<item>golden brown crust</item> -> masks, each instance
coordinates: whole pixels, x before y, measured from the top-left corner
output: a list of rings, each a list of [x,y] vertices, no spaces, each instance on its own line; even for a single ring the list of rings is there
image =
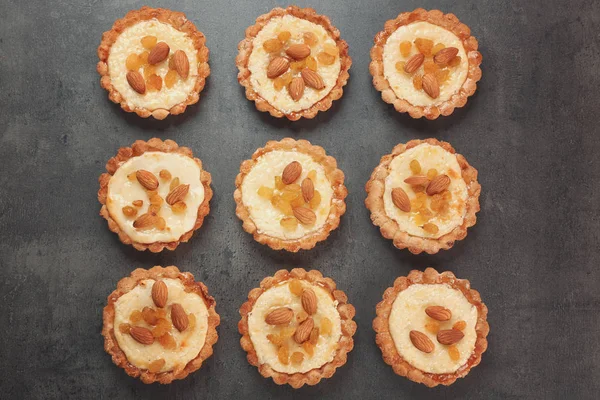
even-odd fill
[[[302,249],[306,250],[314,248],[316,243],[327,239],[331,231],[339,226],[340,218],[346,211],[345,199],[348,193],[344,183],[344,173],[337,166],[336,160],[331,156],[327,156],[325,151],[322,147],[314,145],[305,140],[295,140],[288,137],[280,141],[270,141],[262,148],[256,149],[251,159],[241,162],[240,171],[236,178],[236,189],[234,193],[234,197],[236,204],[236,214],[243,223],[243,229],[252,235],[257,242],[267,245],[275,250],[284,249],[291,252],[296,252]],[[322,165],[333,190],[330,213],[323,226],[316,231],[297,239],[286,240],[261,233],[253,222],[247,207],[243,204],[242,193],[242,185],[245,177],[255,165],[259,157],[274,150],[295,150],[310,155],[314,160]]]
[[[177,379],[182,379],[200,368],[203,362],[213,354],[213,345],[219,340],[216,328],[220,323],[220,317],[215,310],[216,301],[208,293],[207,287],[201,282],[196,282],[193,275],[188,272],[180,272],[178,268],[174,266],[162,267],[156,266],[148,270],[139,268],[133,271],[130,276],[120,280],[117,285],[117,289],[108,296],[107,303],[103,311],[103,325],[102,334],[105,339],[104,348],[111,356],[114,363],[125,370],[128,375],[135,378],[139,377],[146,384],[156,382],[167,384]],[[208,310],[208,325],[205,342],[198,355],[188,363],[183,369],[158,373],[154,373],[147,370],[138,368],[129,362],[125,354],[120,348],[114,333],[115,303],[120,297],[135,288],[139,282],[148,279],[158,280],[163,278],[179,279],[188,291],[197,293],[203,300]]]
[[[146,118],[152,115],[156,119],[162,120],[170,114],[176,115],[183,113],[188,106],[198,102],[200,93],[203,89],[207,78],[210,74],[210,68],[208,64],[209,50],[205,45],[206,38],[183,13],[161,8],[152,8],[145,6],[138,10],[129,11],[124,18],[116,20],[111,29],[103,33],[101,43],[97,51],[100,60],[97,65],[97,70],[101,77],[101,86],[109,92],[109,99],[115,103],[119,103],[122,109],[128,112],[134,112],[141,117]],[[154,19],[172,26],[176,29],[187,34],[192,41],[197,52],[198,73],[194,87],[185,101],[174,106],[168,110],[159,108],[154,110],[141,107],[130,107],[125,99],[112,85],[109,73],[108,62],[111,47],[125,29],[138,23],[149,19]]]
[[[191,149],[184,147],[180,147],[176,142],[167,139],[163,142],[160,138],[152,138],[146,142],[138,139],[131,147],[124,147],[120,148],[116,156],[112,158],[107,162],[106,167],[107,173],[103,173],[99,178],[100,188],[97,195],[102,207],[99,214],[108,221],[109,229],[113,232],[117,233],[122,243],[131,245],[138,250],[142,251],[149,250],[154,253],[160,252],[164,249],[173,250],[182,242],[187,242],[192,236],[194,232],[202,226],[204,218],[209,213],[210,209],[209,203],[213,195],[210,185],[211,181],[211,174],[202,169],[202,163],[198,158],[194,158]],[[196,222],[193,228],[181,236],[177,241],[169,242],[139,243],[132,240],[120,227],[116,221],[112,218],[106,205],[106,201],[108,190],[108,186],[111,178],[121,165],[131,158],[139,156],[147,152],[158,152],[182,154],[193,159],[201,170],[200,180],[204,188],[204,199],[198,209]]]
[[[377,305],[376,310],[377,317],[373,320],[373,328],[376,332],[376,342],[381,350],[384,361],[393,368],[395,373],[418,383],[422,383],[432,388],[440,384],[448,386],[455,382],[459,378],[466,376],[472,368],[480,363],[482,354],[487,350],[487,336],[489,332],[489,325],[487,321],[488,309],[482,301],[479,292],[470,288],[470,284],[468,280],[456,278],[453,273],[448,271],[439,273],[434,268],[428,268],[423,272],[414,269],[406,277],[402,276],[396,279],[393,287],[388,288],[383,295],[383,300]],[[402,358],[397,350],[389,330],[389,318],[393,304],[399,293],[413,284],[439,284],[444,283],[462,292],[466,299],[477,308],[478,316],[475,328],[477,336],[473,353],[469,358],[466,363],[453,373],[435,374],[425,372],[413,366]]]
[[[477,83],[481,78],[482,73],[480,67],[482,56],[478,51],[478,42],[470,33],[470,28],[459,21],[455,14],[445,14],[438,10],[428,11],[420,8],[410,12],[405,12],[398,15],[395,19],[386,21],[384,29],[375,36],[374,43],[370,53],[372,60],[369,67],[370,72],[373,77],[373,84],[380,93],[382,98],[386,103],[393,104],[397,112],[408,112],[412,118],[420,118],[424,116],[430,120],[438,118],[440,115],[447,116],[453,113],[454,109],[462,107],[466,104],[467,98],[475,93],[477,87]],[[462,41],[469,63],[467,76],[460,90],[446,101],[437,105],[427,106],[414,106],[406,100],[397,97],[384,75],[383,62],[383,50],[389,36],[401,26],[409,24],[416,21],[425,21],[442,27],[452,32]]]
[[[367,194],[365,205],[371,212],[371,219],[374,225],[379,226],[382,236],[393,241],[394,246],[400,249],[407,248],[411,253],[416,254],[423,252],[433,254],[441,250],[451,249],[455,241],[465,239],[468,228],[476,224],[476,213],[480,210],[479,199],[481,187],[477,180],[477,170],[469,164],[461,154],[455,154],[461,170],[461,175],[467,186],[468,197],[465,203],[466,209],[462,224],[458,226],[450,232],[438,238],[429,238],[414,236],[400,230],[397,222],[386,214],[383,197],[385,190],[385,180],[389,173],[388,167],[392,160],[401,153],[422,143],[439,146],[453,154],[457,153],[449,143],[431,139],[421,140],[412,140],[405,144],[397,144],[391,153],[382,157],[380,163],[374,170],[365,187]]]
[[[303,117],[309,119],[314,118],[319,111],[326,111],[332,106],[332,102],[342,97],[344,87],[349,77],[348,71],[352,64],[352,60],[348,54],[348,44],[340,38],[340,31],[332,25],[330,19],[326,16],[317,14],[313,8],[300,8],[296,6],[290,6],[285,9],[275,8],[268,13],[260,16],[256,19],[256,24],[247,28],[245,34],[245,38],[238,45],[239,54],[236,58],[236,64],[239,70],[238,81],[245,89],[247,99],[255,102],[256,108],[262,112],[268,112],[273,116],[279,118],[284,116],[290,120],[295,121]],[[339,52],[341,68],[335,85],[327,95],[309,108],[297,112],[285,113],[274,107],[254,90],[250,79],[251,75],[248,64],[253,47],[253,40],[271,18],[283,16],[287,14],[300,18],[322,26],[336,42]]]
[[[347,303],[348,299],[344,292],[336,289],[336,283],[330,278],[326,278],[317,270],[307,271],[301,268],[295,268],[290,271],[284,270],[277,271],[273,277],[267,277],[260,282],[260,287],[253,289],[249,292],[248,299],[240,308],[241,319],[238,324],[238,329],[242,337],[240,341],[241,346],[247,353],[248,362],[253,366],[257,366],[260,373],[265,378],[272,377],[273,381],[279,385],[288,384],[295,388],[301,388],[304,384],[315,385],[322,379],[332,377],[337,368],[345,364],[347,360],[347,353],[351,351],[354,345],[353,336],[358,326],[353,320],[355,309],[352,305]],[[286,374],[276,371],[266,364],[259,364],[259,360],[249,334],[248,321],[248,314],[253,308],[255,303],[262,293],[280,283],[293,278],[304,280],[312,284],[317,285],[328,291],[338,303],[337,309],[341,318],[341,328],[342,334],[339,340],[339,345],[333,360],[316,369],[303,373]]]

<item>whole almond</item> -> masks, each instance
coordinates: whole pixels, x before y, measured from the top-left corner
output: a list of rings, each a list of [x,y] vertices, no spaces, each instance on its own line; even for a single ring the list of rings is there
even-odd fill
[[[285,307],[280,307],[270,312],[265,318],[265,322],[270,325],[283,325],[288,324],[291,320],[294,314],[292,309]]]
[[[288,86],[288,91],[290,95],[290,96],[294,101],[298,101],[303,95],[305,87],[305,85],[304,80],[300,77],[294,77]]]
[[[325,86],[324,82],[320,75],[316,72],[308,68],[304,68],[301,72],[302,78],[307,86],[313,88],[317,90],[322,90]]]
[[[392,197],[392,201],[396,207],[397,207],[402,211],[406,212],[410,212],[411,208],[411,205],[409,197],[403,189],[399,187],[392,189],[391,195]]]
[[[189,72],[189,62],[187,54],[181,50],[177,50],[173,56],[173,62],[175,70],[183,80],[187,79]]]
[[[170,47],[164,42],[158,42],[152,49],[148,57],[148,64],[154,65],[159,63],[165,60],[168,56],[170,51]]]
[[[314,185],[313,181],[309,178],[308,177],[303,180],[301,187],[304,201],[308,203],[314,196]]]
[[[148,229],[152,227],[156,224],[158,218],[157,216],[150,213],[146,213],[141,215],[133,222],[133,227],[137,229]]]
[[[305,288],[301,296],[301,302],[304,309],[310,316],[316,313],[318,302],[315,292],[309,288]]]
[[[138,181],[145,189],[150,190],[156,190],[159,184],[158,180],[154,174],[148,171],[144,170],[137,170],[136,173],[136,177]]]
[[[464,337],[464,333],[462,331],[454,329],[449,329],[447,330],[440,330],[437,334],[437,338],[438,342],[444,345],[451,345],[456,343],[460,341]]]
[[[188,194],[190,185],[188,184],[180,184],[170,191],[166,198],[166,202],[170,205],[172,205],[178,202],[183,200],[187,194]]]
[[[413,330],[408,334],[413,345],[419,350],[426,353],[431,353],[435,348],[434,343],[423,333],[419,331]]]
[[[286,72],[289,68],[290,63],[288,59],[284,57],[276,57],[271,60],[268,66],[267,71],[267,78],[273,79],[281,75]]]
[[[404,182],[412,186],[422,185],[425,186],[429,183],[429,179],[425,176],[412,176],[410,177],[405,179]]]
[[[183,308],[179,303],[174,303],[171,307],[171,318],[173,325],[178,330],[181,332],[187,329],[189,321],[188,317]]]
[[[431,196],[442,192],[447,189],[451,181],[449,177],[444,174],[435,176],[428,185],[426,189],[426,193]]]
[[[129,84],[134,91],[140,94],[144,94],[146,92],[146,88],[145,81],[142,75],[137,71],[130,71],[126,74],[126,78]]]
[[[282,173],[282,180],[284,184],[288,185],[294,183],[300,176],[302,172],[302,165],[297,161],[293,161],[287,165],[284,169]]]
[[[296,330],[294,335],[294,339],[298,344],[302,344],[304,342],[308,340],[314,327],[314,322],[312,318],[308,318],[298,326]]]
[[[404,66],[404,71],[407,73],[412,73],[416,71],[422,64],[425,58],[423,54],[421,53],[417,53],[410,57],[407,61]]]
[[[166,305],[168,297],[168,290],[167,285],[161,280],[155,282],[152,287],[152,298],[154,303],[157,307],[162,308]]]
[[[286,51],[287,55],[295,60],[302,60],[307,57],[311,54],[311,50],[309,46],[305,44],[301,43],[303,44],[296,44],[290,45]]]
[[[294,207],[293,212],[294,216],[298,219],[298,221],[304,225],[313,225],[316,221],[316,214],[310,209],[306,207]]]
[[[152,333],[149,329],[143,327],[135,326],[129,330],[130,335],[138,342],[145,345],[151,345],[154,341],[154,337]]]
[[[434,61],[435,63],[444,65],[450,62],[457,55],[459,50],[457,48],[453,47],[447,47],[443,49],[442,49],[436,53],[434,57]]]
[[[440,306],[430,306],[425,309],[425,313],[430,317],[436,320],[441,321],[447,321],[451,319],[452,315],[451,311],[448,309],[444,307]]]
[[[439,97],[440,91],[439,84],[435,75],[430,73],[423,75],[422,80],[422,88],[431,98],[435,98]]]

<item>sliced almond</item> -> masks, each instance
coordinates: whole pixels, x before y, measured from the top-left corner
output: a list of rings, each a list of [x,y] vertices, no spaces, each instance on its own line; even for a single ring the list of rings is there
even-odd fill
[[[294,339],[298,344],[302,344],[304,342],[308,340],[314,327],[314,322],[312,318],[308,318],[303,322],[299,325],[294,334]]]
[[[303,198],[306,203],[310,202],[314,196],[314,185],[313,180],[307,177],[303,181],[301,186]]]
[[[280,307],[270,312],[265,318],[265,322],[270,325],[283,325],[288,324],[291,320],[293,316],[293,310],[287,307]]]
[[[166,202],[170,205],[174,205],[176,203],[180,201],[183,201],[186,195],[188,194],[190,185],[188,184],[180,184],[170,191],[166,198]]]
[[[425,56],[421,53],[417,53],[408,59],[404,66],[404,71],[407,73],[411,74],[417,70],[422,64],[424,61]]]
[[[273,79],[281,75],[286,72],[289,68],[290,63],[288,59],[284,57],[276,57],[272,59],[267,68],[267,78]]]
[[[177,329],[181,332],[187,329],[189,323],[189,319],[182,306],[178,303],[174,303],[171,307],[171,318],[173,325]]]
[[[293,161],[287,165],[284,169],[282,173],[282,180],[284,184],[288,185],[294,183],[300,176],[302,172],[302,165],[297,161]]]
[[[411,205],[409,197],[403,189],[399,187],[392,189],[391,195],[392,197],[392,201],[396,207],[397,207],[402,211],[406,212],[410,212],[411,208]]]
[[[168,290],[167,285],[161,280],[159,281],[155,281],[152,287],[152,298],[154,303],[157,307],[162,308],[166,305],[168,297]]]
[[[456,343],[460,341],[464,337],[464,333],[462,331],[454,329],[449,329],[447,330],[440,330],[437,334],[437,338],[438,342],[444,345],[451,345]]]
[[[440,306],[430,306],[425,309],[425,313],[430,317],[438,321],[447,321],[451,319],[452,315],[451,311],[448,309],[444,307]]]
[[[444,65],[450,62],[457,55],[459,50],[457,48],[453,47],[446,47],[437,52],[435,56],[434,57],[434,62],[438,64]]]
[[[318,301],[315,293],[311,288],[306,288],[303,292],[301,298],[301,303],[305,311],[310,315],[312,315],[316,313]]]
[[[143,327],[135,326],[129,330],[130,335],[138,342],[145,345],[151,345],[154,341],[154,337],[152,333],[149,329]]]
[[[148,57],[148,62],[151,66],[159,63],[165,60],[168,56],[170,51],[170,47],[164,42],[158,42],[152,49]]]
[[[439,84],[435,75],[430,73],[423,75],[422,80],[422,88],[431,98],[435,98],[439,97],[440,91]]]
[[[156,223],[158,218],[157,216],[152,214],[153,213],[145,213],[138,217],[133,223],[133,227],[137,229],[142,229],[140,230],[152,228]]]
[[[301,60],[307,57],[311,54],[311,50],[309,46],[305,44],[294,44],[289,46],[286,50],[287,55],[295,60]]]
[[[409,334],[410,339],[413,345],[419,350],[426,353],[431,353],[435,348],[434,344],[429,337],[420,331],[412,330]]]
[[[405,179],[404,182],[408,184],[408,185],[415,186],[421,185],[425,186],[429,183],[429,179],[425,176],[416,176],[416,175]]]
[[[294,77],[288,86],[288,91],[290,95],[290,96],[294,101],[298,101],[303,95],[305,87],[305,84],[303,79],[299,77]]]
[[[313,88],[317,90],[322,90],[325,86],[324,82],[320,75],[316,72],[308,68],[304,68],[301,72],[302,78],[307,86]]]
[[[128,82],[132,89],[136,92],[140,94],[144,94],[146,91],[146,86],[145,81],[142,75],[137,71],[129,71],[126,75],[127,82]]]
[[[173,56],[173,64],[175,70],[182,79],[187,79],[189,72],[189,60],[186,53],[181,50],[177,50]]]
[[[295,207],[293,210],[294,215],[298,220],[298,221],[304,225],[313,225],[316,221],[316,214],[310,209],[306,207]]]
[[[138,181],[145,189],[150,190],[155,190],[158,188],[159,184],[158,180],[154,174],[148,171],[144,170],[137,170],[136,173],[136,177]]]
[[[434,177],[428,185],[426,189],[426,193],[430,196],[440,193],[447,189],[451,181],[449,177],[445,174],[441,174]]]

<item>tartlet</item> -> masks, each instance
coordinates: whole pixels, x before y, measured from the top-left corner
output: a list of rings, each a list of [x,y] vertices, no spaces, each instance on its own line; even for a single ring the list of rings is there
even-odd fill
[[[286,138],[278,142],[269,140],[266,146],[255,151],[251,159],[242,162],[236,181],[234,196],[236,203],[236,214],[243,222],[243,229],[252,235],[256,241],[277,250],[284,249],[291,252],[313,248],[317,242],[325,240],[333,230],[339,226],[340,218],[345,212],[346,208],[344,200],[348,193],[344,183],[344,174],[337,166],[337,161],[333,157],[327,156],[323,147],[312,145],[309,141]]]
[[[431,387],[439,385],[450,385],[458,379],[467,375],[471,369],[480,363],[482,354],[487,348],[487,337],[489,330],[487,319],[488,310],[477,291],[472,289],[468,280],[458,279],[450,272],[438,273],[434,268],[428,268],[423,272],[414,269],[407,277],[398,277],[393,286],[384,291],[383,300],[376,307],[377,316],[373,322],[373,328],[376,332],[376,343],[380,347],[384,361],[392,367],[397,375],[406,377],[412,381]]]
[[[119,104],[126,112],[134,112],[141,117],[147,118],[152,115],[156,119],[162,120],[170,114],[182,114],[188,106],[198,102],[200,93],[203,89],[210,70],[208,63],[209,51],[205,44],[205,37],[183,13],[161,8],[150,8],[145,6],[138,10],[134,10],[127,13],[124,18],[115,21],[112,29],[104,33],[98,51],[97,71],[101,76],[101,86],[109,92],[109,100]]]
[[[417,9],[412,12],[400,13],[397,18],[386,22],[383,30],[376,35],[371,53],[370,73],[373,77],[373,83],[385,102],[393,105],[398,112],[408,112],[411,117],[432,119],[452,114],[455,108],[464,107],[468,97],[474,94],[481,75],[480,66],[482,57],[478,50],[478,42],[470,33],[469,27],[459,21],[454,14],[445,14],[438,10]]]
[[[340,38],[340,31],[333,26],[327,16],[319,15],[313,9],[290,6],[285,9],[275,8],[268,13],[257,17],[256,24],[246,29],[246,37],[238,45],[239,52],[236,61],[239,71],[238,80],[245,89],[247,99],[255,102],[256,107],[259,111],[268,112],[275,117],[285,117],[293,121],[303,118],[314,118],[319,111],[327,111],[331,106],[333,101],[341,97],[349,76],[348,71],[352,63],[346,42]]]
[[[382,157],[380,163],[375,169],[366,185],[367,197],[364,204],[370,211],[373,224],[379,226],[382,236],[393,241],[394,246],[400,249],[406,248],[414,254],[425,252],[431,254],[451,248],[456,240],[461,240],[466,237],[468,228],[476,224],[476,212],[480,211],[479,198],[481,187],[477,180],[477,170],[471,166],[463,156],[456,153],[450,144],[433,139],[412,140],[407,143],[395,146],[391,154]]]
[[[192,274],[187,272],[180,272],[176,266],[164,267],[156,266],[150,269],[137,269],[117,283],[117,289],[108,296],[107,303],[103,311],[103,324],[104,348],[111,356],[114,363],[125,370],[128,375],[140,379],[147,384],[155,382],[167,384],[177,379],[182,379],[191,373],[199,369],[204,361],[213,354],[213,345],[219,340],[216,328],[221,320],[215,309],[215,301],[208,293],[206,286],[201,282],[196,282]]]
[[[205,217],[209,212],[209,202],[212,197],[211,175],[202,168],[202,163],[198,158],[194,158],[191,149],[179,146],[173,141],[154,138],[147,142],[138,140],[130,147],[120,148],[117,155],[109,160],[106,165],[107,172],[102,174],[99,179],[98,201],[102,204],[100,215],[108,221],[109,229],[117,234],[122,242],[142,251],[160,252],[164,249],[173,250],[181,243],[189,240],[195,231],[201,227]]]
[[[324,278],[320,272],[315,270],[307,271],[301,268],[277,271],[274,276],[263,279],[259,287],[249,291],[248,300],[240,309],[241,319],[237,326],[242,337],[239,343],[247,353],[247,358],[250,364],[257,367],[261,375],[266,378],[271,377],[277,385],[289,384],[296,389],[306,384],[315,385],[323,378],[329,378],[335,373],[336,369],[346,363],[347,355],[353,348],[353,336],[357,327],[352,319],[356,313],[354,307],[347,303],[347,297],[343,291],[337,290],[335,282],[330,278]]]

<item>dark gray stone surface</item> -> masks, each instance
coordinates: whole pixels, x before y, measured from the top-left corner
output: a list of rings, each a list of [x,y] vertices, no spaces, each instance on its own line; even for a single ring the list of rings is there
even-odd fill
[[[257,112],[236,81],[235,47],[255,18],[281,2],[269,1],[165,1],[155,4],[183,11],[207,35],[212,73],[199,103],[182,115],[162,121],[143,120],[110,103],[95,71],[96,49],[103,32],[128,11],[144,4],[137,1],[4,1],[0,2],[0,257],[0,397],[8,399],[161,398],[185,399],[278,398],[597,398],[600,389],[599,238],[600,171],[598,130],[600,46],[600,3],[592,0],[569,1],[325,1],[299,2],[331,17],[349,44],[354,63],[343,98],[314,120],[291,123]],[[358,333],[347,364],[330,380],[296,391],[263,378],[247,363],[237,334],[238,310],[250,289],[281,267],[313,267],[334,278],[357,308]],[[113,365],[100,337],[102,306],[118,280],[138,267],[175,264],[208,284],[222,319],[214,355],[198,372],[169,386],[144,385]],[[489,347],[480,366],[449,388],[428,389],[398,376],[383,362],[371,327],[375,305],[397,276],[428,266],[450,270],[471,281],[489,307]],[[429,136],[448,141],[478,169],[483,191],[477,225],[451,250],[430,256],[398,251],[372,226],[364,204],[364,185],[380,158],[397,143]],[[153,137],[170,138],[193,149],[213,176],[215,196],[205,226],[176,251],[155,255],[122,245],[98,214],[97,179],[119,147]],[[312,251],[293,254],[273,251],[252,241],[235,216],[232,196],[240,162],[269,139],[304,138],[323,146],[347,174],[348,210],[338,230]],[[483,80],[466,107],[436,121],[416,121],[395,112],[372,87],[368,67],[372,40],[387,19],[420,6],[454,12],[478,37],[483,58]]]

